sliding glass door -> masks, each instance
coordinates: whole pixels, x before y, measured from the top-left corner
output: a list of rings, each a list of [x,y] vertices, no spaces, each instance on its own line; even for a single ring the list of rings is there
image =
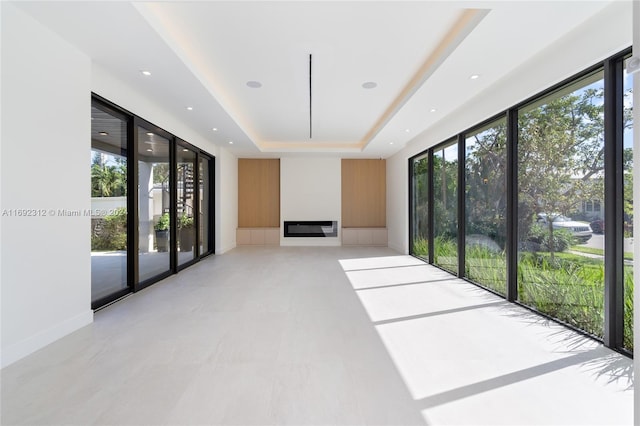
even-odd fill
[[[82,213],[91,216],[91,309],[98,309],[129,293],[138,291],[188,266],[214,251],[213,214],[213,180],[214,158],[172,134],[122,109],[97,95],[93,95],[91,111],[91,209]]]
[[[185,145],[181,143],[177,146],[176,158],[177,194],[177,223],[178,245],[178,266],[193,261],[196,257],[196,248],[195,244],[196,236],[196,221],[197,207],[195,203],[196,153]]]
[[[127,226],[128,222],[127,211],[127,161],[128,145],[126,117],[104,106],[94,103],[91,108],[91,256],[91,297],[92,305],[98,305],[115,299],[130,291],[127,273],[127,249],[128,239]]]
[[[170,218],[171,206],[170,140],[164,135],[159,134],[158,130],[154,130],[139,126],[136,130],[138,143],[138,262],[138,281],[142,282],[170,271],[172,250],[171,237],[171,222]]]

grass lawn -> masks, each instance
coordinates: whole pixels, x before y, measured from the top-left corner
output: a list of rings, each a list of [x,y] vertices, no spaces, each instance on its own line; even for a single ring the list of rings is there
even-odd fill
[[[580,246],[579,245],[575,245],[570,247],[570,250],[574,251],[579,252],[590,254],[600,255],[604,256],[604,251],[605,250],[596,248]],[[624,259],[627,260],[633,260],[633,253],[631,252],[624,252]]]
[[[563,252],[555,253],[553,258],[549,252],[519,252],[518,257],[518,300],[522,303],[585,331],[602,339],[604,323],[604,260],[600,258],[591,258],[575,253]],[[483,247],[469,247],[466,254],[465,277],[503,295],[506,295],[506,258],[504,253],[495,253]],[[633,266],[626,263],[624,267],[623,290],[624,308],[624,328],[623,347],[633,351]],[[454,240],[443,238],[436,238],[434,246],[436,264],[455,271],[457,267],[457,247]],[[603,255],[605,250],[573,245],[570,249],[578,252]],[[427,250],[426,242],[418,241],[414,246],[414,254],[426,254]],[[625,253],[625,259],[632,260],[632,253]]]

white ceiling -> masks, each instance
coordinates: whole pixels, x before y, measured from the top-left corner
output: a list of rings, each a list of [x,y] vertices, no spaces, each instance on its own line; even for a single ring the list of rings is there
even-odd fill
[[[285,153],[328,153],[351,157],[386,158],[401,149],[408,141],[487,88],[531,57],[604,8],[611,1],[356,1],[352,2],[306,1],[293,2],[263,1],[55,2],[17,2],[19,6],[90,56],[94,62],[167,109],[206,138],[240,156],[275,156]],[[310,118],[309,55],[312,55],[311,114]],[[372,81],[378,84],[374,89],[364,89],[361,84]],[[248,88],[247,81],[260,81],[261,88]],[[139,71],[149,70],[152,76],[144,77]]]

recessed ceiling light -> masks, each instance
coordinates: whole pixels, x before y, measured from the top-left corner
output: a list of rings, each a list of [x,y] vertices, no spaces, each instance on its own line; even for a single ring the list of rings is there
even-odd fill
[[[146,76],[150,76],[151,74],[151,72],[147,70],[143,70],[139,71],[142,72],[140,73]]]
[[[218,131],[218,129],[214,127],[213,129],[212,127],[212,131]]]
[[[247,81],[246,85],[251,88],[258,88],[262,87],[262,84],[260,82],[256,81]]]
[[[146,135],[151,136],[153,136],[155,134],[151,132],[147,132]]]
[[[438,111],[434,108],[432,108],[431,107],[430,112],[433,112],[431,113]]]
[[[184,152],[188,152],[189,150],[190,149],[183,148],[182,151]]]
[[[474,74],[470,76],[469,79],[474,80],[479,78],[481,76],[477,74]]]
[[[189,106],[187,106],[186,109],[190,111],[193,110],[193,107]]]
[[[148,152],[153,152],[153,150],[149,148],[150,149],[145,150]]]
[[[377,87],[377,83],[372,81],[370,81],[362,84],[362,87],[366,89],[372,89],[376,87]]]
[[[99,135],[103,136],[107,136],[108,134],[109,133],[105,131],[101,131],[100,130]]]
[[[233,141],[229,141],[229,144],[234,144],[234,142]]]

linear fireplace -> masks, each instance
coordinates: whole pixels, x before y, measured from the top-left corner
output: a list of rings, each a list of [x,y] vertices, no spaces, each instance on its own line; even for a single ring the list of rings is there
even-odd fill
[[[284,237],[337,237],[338,233],[337,221],[284,221]]]

